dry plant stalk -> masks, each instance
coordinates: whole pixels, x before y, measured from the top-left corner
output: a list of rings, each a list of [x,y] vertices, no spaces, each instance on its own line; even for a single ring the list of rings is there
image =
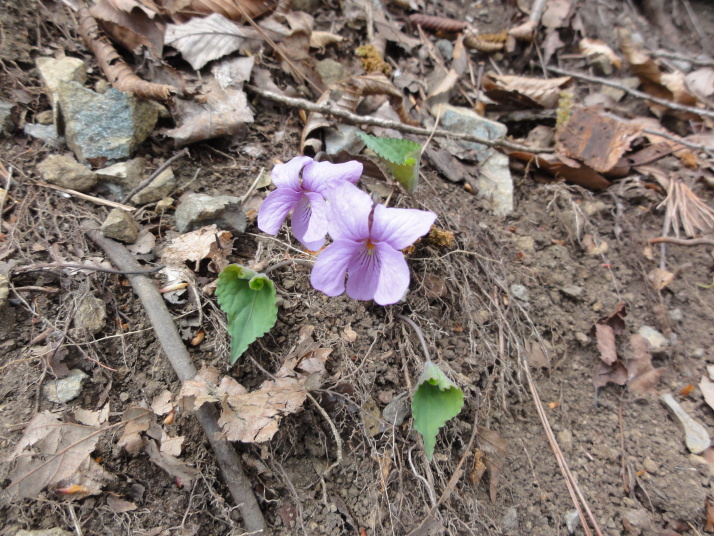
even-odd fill
[[[663,227],[663,235],[666,235],[669,229],[673,230],[675,237],[680,238],[680,225],[689,237],[714,231],[714,210],[702,201],[682,180],[672,177],[667,188],[668,195],[658,208],[664,204],[666,208],[665,219]]]
[[[121,91],[128,91],[134,93],[138,98],[147,100],[152,99],[167,101],[171,95],[177,93],[176,87],[148,82],[138,77],[119,55],[100,30],[95,19],[86,7],[80,7],[79,12],[80,25],[79,31],[87,45],[94,54],[102,70],[113,87]]]
[[[409,16],[410,22],[415,25],[421,26],[422,28],[438,32],[460,32],[468,27],[468,24],[464,22],[448,18],[443,17],[426,15],[418,13],[416,13]]]

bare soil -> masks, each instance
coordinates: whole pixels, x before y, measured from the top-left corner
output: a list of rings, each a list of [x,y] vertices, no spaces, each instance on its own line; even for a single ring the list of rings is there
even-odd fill
[[[302,412],[285,418],[272,441],[259,445],[236,444],[273,534],[406,534],[418,527],[431,507],[430,486],[441,494],[464,452],[475,423],[496,432],[506,443],[506,455],[492,502],[488,475],[476,480],[472,455],[450,499],[439,508],[438,523],[418,534],[568,534],[564,518],[575,509],[535,408],[522,365],[538,347],[548,361],[546,367],[532,367],[534,381],[564,455],[604,534],[696,535],[705,531],[707,500],[712,500],[710,466],[688,453],[682,433],[655,396],[638,397],[614,384],[596,391],[591,380],[600,355],[590,327],[624,300],[628,308],[626,336],[647,325],[665,334],[670,344],[655,355],[654,366],[667,368],[658,391],[673,393],[690,415],[713,430],[714,414],[696,387],[687,397],[678,395],[688,384],[697,385],[708,364],[713,364],[714,289],[698,285],[713,282],[713,248],[668,246],[666,265],[678,275],[663,291],[655,291],[646,275],[659,264],[659,248],[648,248],[646,238],[659,236],[662,227],[661,194],[627,178],[597,195],[576,186],[516,174],[516,211],[504,220],[493,217],[478,197],[424,165],[418,204],[439,214],[439,226],[455,233],[456,247],[444,248],[422,240],[411,255],[412,286],[405,302],[385,308],[343,297],[329,299],[311,288],[308,269],[296,265],[273,272],[281,303],[277,326],[229,370],[222,316],[211,296],[203,296],[203,343],[188,347],[196,365],[208,364],[230,373],[249,389],[266,379],[255,363],[275,372],[304,325],[315,325],[315,340],[334,350],[328,362],[329,379],[314,395],[340,432],[344,460],[326,479],[320,475],[337,458],[336,441],[322,413],[308,403]],[[62,415],[77,407],[95,409],[109,400],[114,423],[129,405],[150,400],[166,388],[175,393],[180,387],[131,288],[121,275],[54,271],[13,276],[11,302],[0,318],[0,457],[10,455],[25,426],[38,411],[51,410]],[[106,435],[93,454],[115,478],[102,495],[76,500],[47,489],[39,498],[0,506],[0,535],[14,535],[19,530],[59,527],[76,534],[243,534],[243,524],[222,481],[204,435],[193,416],[180,412],[169,431],[186,437],[181,458],[201,472],[193,488],[182,488],[143,454],[132,457],[116,447],[117,435]],[[109,209],[35,185],[37,162],[59,150],[18,133],[0,141],[0,162],[16,171],[0,235],[0,261],[25,265],[49,262],[80,262],[104,255],[83,236],[82,221],[102,222]],[[256,122],[246,129],[243,146],[229,147],[220,141],[198,145],[174,169],[182,191],[243,195],[260,171],[295,156],[302,126],[296,111],[258,103]],[[18,103],[20,123],[50,108],[32,59],[63,49],[94,64],[78,38],[60,30],[73,27],[61,5],[26,1],[0,4],[2,27],[2,98]],[[465,408],[439,435],[434,461],[428,465],[409,420],[395,429],[382,420],[376,434],[369,423],[393,398],[410,390],[424,361],[417,339],[394,315],[407,314],[422,327],[434,357],[467,394]],[[91,376],[79,397],[65,405],[51,404],[40,391],[54,377],[29,343],[48,328],[69,329],[81,298],[90,293],[107,304],[108,320],[102,332],[85,341],[78,336],[65,361]],[[253,225],[235,241],[232,263],[277,262],[290,253],[288,234],[267,239]],[[454,16],[463,12],[494,27],[518,14],[513,2],[473,3],[443,2],[438,14]],[[589,36],[607,40],[625,3],[611,1],[579,5]],[[673,23],[691,54],[701,47],[678,0]],[[157,168],[175,150],[158,135],[139,151]],[[140,214],[141,224],[154,226],[159,240],[171,237],[172,213],[160,217],[147,209]],[[190,339],[200,326],[185,324],[196,302],[170,308]],[[135,511],[116,514],[106,505],[109,493],[137,503]],[[714,8],[704,0],[690,3],[702,25],[714,19]],[[647,39],[669,40],[642,14],[630,22],[648,29]],[[602,254],[590,255],[586,235],[609,246]],[[694,190],[708,205],[714,202],[712,192],[699,183]],[[493,447],[480,435],[477,449],[492,453]],[[216,276],[203,270],[198,282],[208,283]],[[8,465],[0,467],[0,480],[7,484]],[[656,165],[679,166],[673,156]],[[394,206],[410,206],[408,198],[398,198]]]

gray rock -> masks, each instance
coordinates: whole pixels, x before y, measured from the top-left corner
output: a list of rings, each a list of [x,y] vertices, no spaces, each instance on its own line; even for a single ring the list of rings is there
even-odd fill
[[[83,165],[74,160],[73,158],[61,155],[52,155],[37,165],[37,168],[46,182],[81,192],[86,192],[92,189],[97,183],[97,178],[95,173]]]
[[[518,530],[518,513],[517,508],[512,506],[506,509],[501,519],[501,527],[503,532],[507,534],[516,534]]]
[[[513,182],[508,164],[508,157],[488,146],[473,142],[461,140],[457,142],[461,147],[474,152],[480,166],[478,179],[476,185],[479,195],[488,200],[495,215],[502,217],[511,213],[514,207],[513,200]],[[500,123],[486,119],[469,109],[444,104],[440,106],[441,114],[440,123],[442,128],[454,132],[468,133],[489,140],[503,139],[507,132],[507,127]]]
[[[563,517],[569,534],[574,534],[579,524],[580,520],[578,510],[574,509],[565,513]]]
[[[565,296],[572,299],[577,301],[582,297],[584,290],[583,288],[578,286],[572,285],[566,285],[559,290]]]
[[[453,59],[454,45],[450,40],[444,39],[440,39],[435,42],[435,46],[443,56],[445,60],[450,61]]]
[[[131,201],[136,204],[144,204],[159,201],[169,195],[177,186],[174,174],[171,168],[167,168],[146,187],[131,198]]]
[[[343,79],[345,75],[345,70],[343,64],[328,58],[317,62],[315,69],[318,73],[326,86],[329,86]]]
[[[514,284],[510,286],[510,291],[513,297],[522,301],[527,302],[529,295],[528,289],[524,286],[519,284]]]
[[[210,196],[203,194],[191,194],[186,196],[176,210],[175,215],[178,230],[182,233],[215,223],[219,229],[230,231],[234,234],[244,233],[246,226],[246,217],[241,208],[240,198],[229,196]]]
[[[72,369],[65,378],[49,381],[44,385],[43,390],[44,395],[50,402],[57,403],[65,403],[70,401],[77,397],[81,392],[82,384],[84,380],[88,378],[87,374],[78,369]]]
[[[673,417],[684,433],[684,440],[687,447],[693,454],[699,454],[705,450],[710,446],[711,442],[708,432],[703,425],[696,421],[686,413],[679,403],[675,400],[671,394],[665,394],[660,397],[661,401]]]
[[[145,165],[145,160],[140,157],[133,159],[118,163],[113,165],[96,171],[98,181],[108,187],[114,193],[119,196],[125,195],[139,184],[143,177]]]
[[[102,233],[107,237],[126,243],[133,244],[137,239],[139,230],[138,226],[129,213],[119,208],[114,208],[109,214],[101,227]]]
[[[158,117],[157,108],[146,102],[139,101],[132,95],[112,88],[102,95],[88,89],[76,82],[65,82],[60,85],[58,96],[65,127],[64,133],[68,145],[76,155],[78,160],[83,162],[91,158],[105,158],[111,163],[130,158],[140,143],[146,139],[153,129]]]
[[[395,396],[383,410],[383,419],[396,427],[401,425],[410,411],[410,407],[408,393],[401,393]]]
[[[37,57],[36,64],[43,82],[45,86],[49,89],[51,93],[56,93],[60,90],[60,85],[65,82],[76,82],[83,85],[87,79],[85,63],[81,60],[77,58],[67,57],[61,59],[57,59],[49,57]]]
[[[665,350],[669,346],[669,342],[665,336],[650,326],[643,326],[637,331],[641,336],[646,339],[650,346],[650,350],[656,353]]]
[[[73,321],[75,330],[77,330],[82,334],[87,332],[93,335],[99,333],[105,327],[106,321],[106,306],[104,301],[92,295],[87,295],[80,303],[78,307]]]
[[[15,127],[13,117],[16,107],[14,104],[6,101],[0,101],[0,135],[9,135],[14,131]]]
[[[25,134],[32,137],[48,143],[57,147],[64,146],[64,138],[58,135],[57,130],[54,124],[45,125],[43,124],[36,124],[26,123],[23,130]]]

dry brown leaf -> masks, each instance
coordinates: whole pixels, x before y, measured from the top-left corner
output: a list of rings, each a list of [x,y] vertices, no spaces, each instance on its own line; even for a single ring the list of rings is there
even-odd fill
[[[89,495],[96,495],[100,494],[105,483],[115,479],[114,475],[108,472],[88,455],[72,475],[58,482],[58,486],[65,487],[77,486],[81,490],[72,499],[77,499],[85,497]]]
[[[171,24],[167,25],[164,38],[166,44],[178,50],[186,61],[190,63],[195,70],[199,70],[210,61],[215,60],[238,50],[245,45],[248,39],[260,39],[261,37],[254,28],[247,26],[240,26],[218,13],[214,13],[204,18],[195,18],[183,24]]]
[[[202,86],[201,93],[206,102],[180,99],[176,104],[177,127],[164,133],[175,139],[177,145],[181,146],[218,137],[236,135],[243,124],[253,122],[253,113],[248,105],[247,98],[242,89],[232,88],[223,89],[218,81],[212,78]]]
[[[608,188],[611,183],[601,175],[591,168],[563,155],[545,153],[541,154],[519,151],[508,151],[508,155],[522,161],[529,163],[531,171],[541,170],[556,177],[561,177],[568,181],[581,186],[595,190],[600,190]]]
[[[107,505],[113,513],[117,514],[137,510],[137,505],[131,502],[125,500],[111,493],[107,495]]]
[[[154,440],[148,440],[145,449],[151,461],[160,467],[170,475],[175,478],[176,484],[181,488],[185,487],[190,487],[194,478],[200,473],[197,469],[190,467],[183,461],[167,453],[160,452]]]
[[[164,250],[161,257],[161,262],[168,266],[182,266],[187,262],[194,263],[193,271],[198,271],[202,260],[209,258],[208,269],[219,274],[229,263],[227,257],[232,249],[232,233],[220,230],[213,224],[174,238]]]
[[[598,324],[595,326],[596,334],[597,344],[601,359],[608,365],[613,365],[617,359],[617,351],[614,331],[611,326],[604,324]]]
[[[110,409],[108,402],[101,410],[95,411],[87,410],[79,408],[74,411],[75,418],[80,423],[89,426],[98,427],[103,424],[108,420]]]
[[[669,285],[674,278],[674,274],[666,270],[663,270],[659,268],[654,268],[648,275],[648,279],[652,286],[658,291],[663,289]]]
[[[609,383],[614,383],[618,385],[625,385],[627,382],[628,375],[625,367],[621,361],[616,361],[613,365],[609,366],[602,361],[600,361],[594,372],[593,379],[593,383],[596,389],[603,387]]]
[[[656,386],[661,376],[666,370],[662,368],[655,369],[651,363],[652,357],[649,351],[649,344],[646,339],[639,334],[635,334],[630,337],[630,357],[626,360],[624,364],[628,374],[628,386],[630,390],[636,393],[647,394],[657,394]]]
[[[581,53],[587,56],[594,56],[603,55],[608,58],[613,65],[619,69],[621,69],[622,63],[621,59],[607,44],[600,40],[596,39],[582,38],[578,45]]]
[[[496,494],[501,472],[504,465],[507,454],[507,442],[496,432],[480,426],[478,428],[478,439],[479,447],[484,455],[483,460],[489,475],[489,492],[492,503],[496,503]]]
[[[178,93],[177,89],[169,85],[152,83],[143,80],[137,76],[120,56],[100,31],[96,21],[86,7],[81,7],[78,12],[80,21],[79,31],[88,47],[92,50],[100,67],[113,87],[121,91],[133,92],[140,99],[168,100],[174,94]]]
[[[184,436],[180,436],[172,437],[167,434],[163,429],[161,439],[160,452],[171,455],[177,457],[181,454],[182,449],[182,445],[184,441]]]
[[[529,107],[552,109],[557,107],[561,91],[571,83],[572,77],[562,77],[550,79],[544,79],[520,76],[488,74],[483,78],[483,87],[488,97],[499,102],[517,103]]]
[[[612,170],[618,163],[621,157],[629,150],[631,142],[641,135],[642,128],[634,124],[605,116],[596,110],[577,107],[572,110],[566,122],[560,125],[558,129],[556,149],[568,156],[579,160],[595,170],[602,173]]]
[[[170,8],[172,13],[189,17],[197,15],[208,15],[217,13],[231,20],[241,21],[245,19],[246,15],[252,18],[257,18],[273,10],[278,3],[277,0],[191,0],[189,3],[184,0],[164,0],[165,4],[177,4]]]
[[[701,99],[706,99],[714,96],[714,68],[706,67],[692,72],[685,76],[685,83],[687,88]]]
[[[706,376],[702,376],[699,387],[703,395],[706,402],[710,407],[710,408],[714,409],[714,383]]]
[[[37,496],[41,490],[47,486],[59,483],[71,478],[82,479],[82,475],[88,476],[92,469],[89,454],[93,451],[103,429],[102,428],[62,422],[48,410],[36,415],[29,423],[8,462],[16,462],[10,476],[11,482],[3,492],[8,499],[13,500]]]
[[[508,34],[519,40],[530,42],[532,42],[538,25],[536,21],[529,20],[524,23],[512,28],[508,30]]]
[[[531,341],[531,342],[526,341],[526,359],[530,367],[537,368],[546,368],[550,366],[549,362],[539,343]]]
[[[322,31],[312,31],[309,40],[309,44],[311,48],[323,49],[329,45],[339,43],[343,41],[344,37],[330,32]]]
[[[163,392],[153,398],[151,406],[152,411],[157,415],[160,416],[164,415],[170,412],[174,407],[173,395],[170,391],[164,390]]]
[[[548,0],[546,7],[541,17],[541,22],[544,27],[554,29],[563,27],[568,16],[571,8],[569,0]]]
[[[162,11],[160,7],[155,4],[152,0],[106,0],[107,3],[117,10],[129,13],[133,11],[136,8],[142,11],[148,17],[153,18]]]
[[[164,41],[165,24],[161,20],[150,17],[143,11],[128,12],[116,9],[112,4],[112,0],[102,0],[91,6],[90,12],[94,18],[100,21],[103,29],[116,41],[135,54],[140,54],[142,47],[147,47],[155,58],[161,58]]]
[[[154,421],[152,414],[145,408],[137,406],[132,406],[123,413],[123,420],[127,421],[122,435],[118,441],[117,446],[125,449],[128,453],[133,455],[138,453],[144,447],[144,441],[141,436],[142,433],[148,431]]]

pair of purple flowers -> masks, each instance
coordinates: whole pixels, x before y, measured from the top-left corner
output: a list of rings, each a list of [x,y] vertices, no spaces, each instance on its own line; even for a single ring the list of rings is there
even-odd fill
[[[277,189],[270,193],[261,206],[258,216],[258,227],[267,234],[276,235],[291,210],[293,234],[308,250],[315,251],[323,247],[327,233],[334,241],[319,254],[311,274],[311,285],[329,296],[337,296],[346,291],[352,299],[373,300],[380,305],[396,304],[404,295],[410,283],[409,268],[401,251],[428,232],[437,216],[433,212],[411,209],[388,208],[383,205],[373,203],[370,196],[355,186],[362,173],[363,165],[355,161],[338,164],[315,161],[308,157],[296,157],[287,163],[275,165],[271,177]]]

